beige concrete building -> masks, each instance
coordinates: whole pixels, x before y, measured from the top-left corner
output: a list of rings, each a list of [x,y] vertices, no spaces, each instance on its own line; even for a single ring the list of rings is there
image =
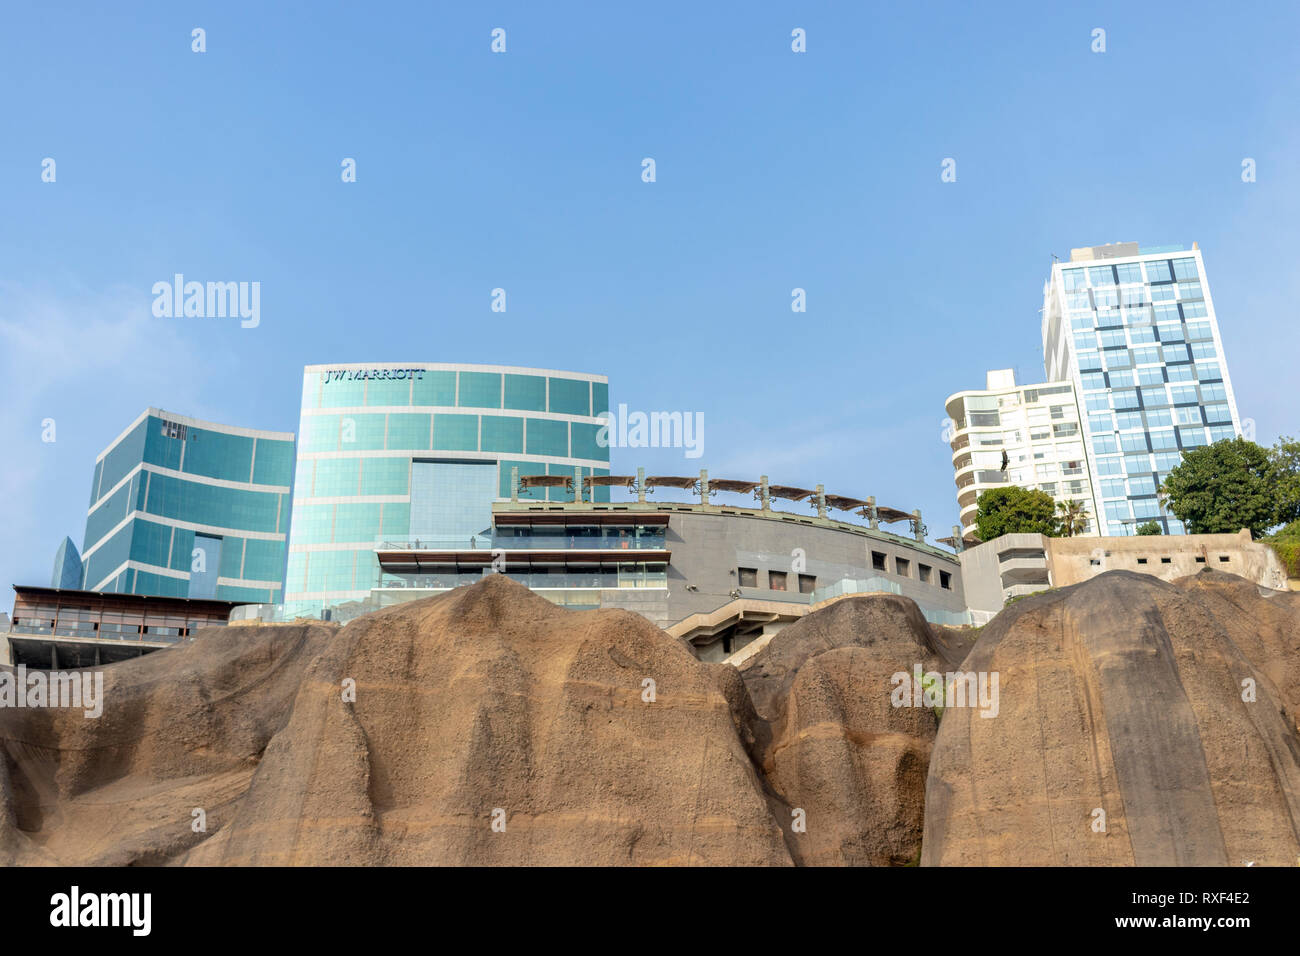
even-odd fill
[[[966,602],[974,615],[996,613],[1010,599],[1052,587],[1063,587],[1078,583],[1106,570],[1126,570],[1151,574],[1164,580],[1174,580],[1209,567],[1237,575],[1270,589],[1285,590],[1288,586],[1286,571],[1269,545],[1253,541],[1247,529],[1235,534],[1052,538],[1036,534],[1009,534],[961,552]]]

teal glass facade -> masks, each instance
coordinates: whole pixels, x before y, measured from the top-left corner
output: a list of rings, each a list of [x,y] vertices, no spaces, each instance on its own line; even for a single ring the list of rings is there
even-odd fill
[[[100,455],[95,467],[83,546],[81,586],[88,590],[271,603],[282,600],[295,454],[293,433],[267,432],[210,423],[150,409]]]
[[[444,548],[491,547],[491,501],[510,497],[512,468],[520,475],[608,475],[610,450],[597,441],[601,415],[609,409],[608,382],[604,376],[497,366],[416,363],[407,365],[309,366],[305,371],[285,596],[286,609],[308,614],[334,604],[363,599],[382,582],[375,552],[381,544]],[[572,492],[562,488],[538,488],[519,493],[522,499],[572,501]],[[595,488],[596,501],[609,501],[609,488]]]

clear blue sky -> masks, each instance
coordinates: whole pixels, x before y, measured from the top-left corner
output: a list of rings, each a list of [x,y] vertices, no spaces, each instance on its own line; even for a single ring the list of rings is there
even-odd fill
[[[303,364],[358,361],[463,361],[606,372],[613,400],[635,409],[704,412],[705,456],[615,451],[614,469],[691,472],[813,486],[922,512],[935,538],[957,519],[949,451],[940,436],[945,396],[983,383],[985,369],[1016,366],[1023,381],[1042,378],[1039,309],[1052,254],[1099,242],[1201,243],[1242,417],[1254,419],[1261,443],[1297,431],[1297,223],[1300,219],[1300,18],[1295,4],[787,4],[9,3],[0,14],[0,525],[0,583],[45,583],[61,537],[81,543],[94,456],[147,406],[253,427],[296,430]],[[261,282],[261,326],[242,330],[234,320],[154,319],[150,287],[180,271],[190,279]],[[791,288],[807,289],[808,313],[791,314]],[[507,289],[508,313],[489,311],[492,288]],[[342,158],[357,159],[358,183],[340,182]],[[494,27],[507,30],[507,54],[489,52]],[[807,54],[790,52],[792,28],[807,30]],[[957,183],[939,181],[943,158],[957,159]],[[641,182],[641,158],[657,160],[657,183]],[[191,53],[192,28],[206,29],[207,53]],[[1256,159],[1258,182],[1241,182],[1242,158]],[[41,182],[43,158],[56,159],[57,182]],[[1093,28],[1106,29],[1106,53],[1091,52]],[[45,418],[56,420],[56,442],[41,442]]]

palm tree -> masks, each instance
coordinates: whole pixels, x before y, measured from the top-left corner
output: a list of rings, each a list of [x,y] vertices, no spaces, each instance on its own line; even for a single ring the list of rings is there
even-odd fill
[[[1057,510],[1060,514],[1061,529],[1064,536],[1071,537],[1081,534],[1087,529],[1090,514],[1081,501],[1071,500],[1057,502]]]

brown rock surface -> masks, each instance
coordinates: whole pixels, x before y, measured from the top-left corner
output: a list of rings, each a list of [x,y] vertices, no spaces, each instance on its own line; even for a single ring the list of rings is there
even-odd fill
[[[933,752],[927,790],[923,864],[1028,865],[1295,865],[1300,848],[1300,745],[1285,701],[1295,693],[1296,637],[1300,616],[1295,596],[1263,594],[1242,579],[1209,571],[1174,584],[1127,571],[1114,571],[1065,589],[1024,598],[989,623],[962,667],[967,671],[999,672],[1000,712],[989,720],[967,707],[945,710]],[[1256,682],[1256,702],[1243,701],[1243,679]],[[1094,832],[1094,809],[1105,811],[1105,832]]]
[[[468,588],[378,612],[344,626],[246,627],[209,630],[190,645],[105,668],[105,715],[89,721],[76,712],[0,710],[0,863],[393,864],[790,864],[742,738],[754,717],[735,669],[701,663],[681,644],[636,615],[620,611],[568,612],[499,575]],[[191,831],[191,809],[206,809],[207,833]],[[343,702],[344,679],[356,681],[356,703]],[[494,809],[504,810],[505,832],[491,829]],[[646,678],[655,681],[655,702],[642,701]]]
[[[923,824],[925,778],[938,721],[932,709],[891,705],[892,676],[921,664],[925,670],[945,670],[939,651],[959,642],[960,637],[945,633],[942,646],[913,601],[892,594],[843,598],[785,628],[740,669],[757,711],[754,755],[775,795],[774,812],[782,821],[795,862],[807,865],[901,865],[917,861]],[[793,810],[805,811],[806,832],[793,832]]]

